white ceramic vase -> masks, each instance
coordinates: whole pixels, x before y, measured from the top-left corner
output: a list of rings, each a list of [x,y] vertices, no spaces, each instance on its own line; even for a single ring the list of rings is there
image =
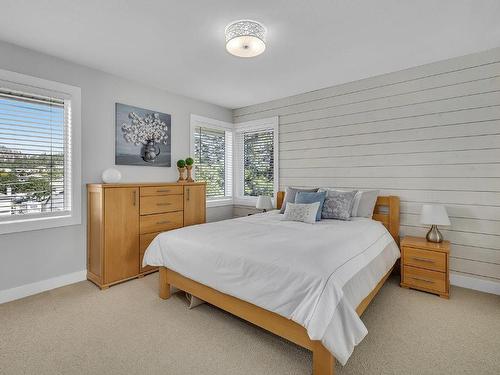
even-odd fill
[[[118,183],[121,179],[121,172],[118,170],[114,168],[109,168],[102,172],[102,179],[104,183]]]

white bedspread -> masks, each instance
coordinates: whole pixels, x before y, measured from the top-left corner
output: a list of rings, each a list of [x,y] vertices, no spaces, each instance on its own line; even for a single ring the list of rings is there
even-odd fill
[[[163,233],[156,237],[146,251],[143,261],[144,265],[165,266],[189,278],[228,294],[284,316],[304,326],[312,340],[321,340],[341,364],[345,364],[355,347],[367,335],[367,330],[344,294],[343,287],[354,275],[365,267],[389,246],[391,251],[386,269],[379,275],[374,275],[362,298],[368,294],[399,257],[399,251],[390,234],[381,223],[368,219],[355,219],[351,221],[323,220],[314,224],[284,221],[276,211],[241,218],[187,227]]]

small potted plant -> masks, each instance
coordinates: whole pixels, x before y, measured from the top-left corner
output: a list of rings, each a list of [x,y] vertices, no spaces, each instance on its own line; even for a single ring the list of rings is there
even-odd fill
[[[187,182],[194,182],[193,178],[192,177],[192,169],[194,162],[193,158],[189,157],[185,159],[185,161],[187,172]]]
[[[177,161],[177,165],[179,173],[179,179],[177,180],[178,184],[179,182],[183,182],[185,180],[184,175],[184,173],[186,169],[186,164],[185,160],[181,160],[183,159]]]

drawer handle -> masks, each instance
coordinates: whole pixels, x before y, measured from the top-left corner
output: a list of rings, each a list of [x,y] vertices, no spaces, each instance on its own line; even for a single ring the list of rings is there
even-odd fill
[[[156,191],[160,193],[164,192],[167,193],[165,192],[169,192],[172,190],[168,189],[161,189]]]
[[[158,225],[167,224],[172,222],[168,220],[164,220],[166,221],[162,221],[155,223]]]
[[[426,279],[417,277],[409,277],[415,280],[424,282],[434,284],[435,282],[431,280]]]
[[[430,259],[418,257],[411,257],[411,259],[422,262],[431,263],[436,263],[435,261]]]
[[[157,206],[166,206],[171,205],[171,203],[157,203]]]

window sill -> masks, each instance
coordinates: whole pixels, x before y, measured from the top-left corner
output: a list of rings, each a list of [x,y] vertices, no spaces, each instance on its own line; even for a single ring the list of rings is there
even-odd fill
[[[257,202],[258,197],[250,197],[246,196],[248,197],[235,197],[234,200],[234,205],[238,206],[251,207],[255,209]],[[274,198],[272,198],[273,205],[273,209],[269,210],[270,211],[276,209],[276,202]]]
[[[0,235],[3,234],[16,233],[21,232],[68,226],[81,224],[81,219],[75,214],[68,213],[65,215],[63,214],[55,216],[49,216],[30,218],[15,219],[10,221],[0,221]]]
[[[250,197],[246,196],[248,197],[235,197],[234,199],[234,203],[235,205],[246,206],[250,206],[255,208],[257,201],[258,197]]]
[[[206,208],[213,207],[228,206],[233,205],[233,199],[232,197],[228,197],[226,198],[214,199],[206,201]]]

